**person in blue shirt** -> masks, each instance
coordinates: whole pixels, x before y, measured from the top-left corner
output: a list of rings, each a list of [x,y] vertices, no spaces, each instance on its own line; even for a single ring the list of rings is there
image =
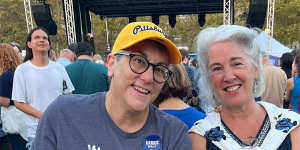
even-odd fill
[[[287,83],[287,87],[286,98],[285,98],[290,104],[290,108],[291,106],[292,111],[296,112],[300,114],[300,97],[300,77],[299,73],[300,69],[300,54],[297,54],[292,64],[292,78],[288,79]]]
[[[189,78],[183,64],[174,64],[170,65],[169,64],[169,68],[172,72],[172,74],[160,93],[160,94],[154,103],[161,110],[167,113],[175,116],[185,123],[188,127],[189,128],[191,128],[195,122],[205,117],[205,114],[188,105],[185,101],[189,97],[191,97],[192,87],[191,82],[187,79]]]
[[[57,62],[64,66],[65,67],[70,64],[74,62],[75,60],[75,54],[69,49],[67,48],[62,50],[61,49],[59,57],[56,62]]]

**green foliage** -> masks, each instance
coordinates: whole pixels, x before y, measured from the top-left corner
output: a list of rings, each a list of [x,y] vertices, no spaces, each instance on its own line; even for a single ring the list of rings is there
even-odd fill
[[[273,35],[276,39],[285,44],[292,44],[293,42],[300,41],[300,0],[279,0],[281,1],[276,1],[275,7],[274,30]]]
[[[223,24],[223,13],[219,14],[206,14],[206,24],[201,28],[198,23],[198,19],[197,15],[180,15],[176,16],[177,20],[175,27],[171,28],[168,22],[168,16],[160,16],[160,26],[167,34],[169,39],[173,41],[178,46],[187,46],[194,52],[193,43],[196,35],[204,28],[210,26],[214,26]],[[0,42],[10,42],[14,41],[20,43],[24,49],[27,33],[27,29],[24,10],[24,0],[1,0],[0,11]],[[282,43],[287,45],[297,41],[299,42],[300,28],[300,0],[281,0],[276,1],[275,8],[274,37]],[[101,20],[99,16],[91,13],[92,30],[96,51],[100,54],[107,50],[107,32],[108,34],[108,38],[112,48],[114,41],[121,30],[128,22],[128,18],[107,18],[108,28],[106,32],[105,20]],[[67,41],[64,17],[61,0],[47,0],[51,7],[52,15],[58,27],[58,32],[56,36],[51,36],[52,47],[57,53],[63,48],[67,47]],[[245,25],[249,10],[249,0],[240,0],[235,2],[235,24],[241,25]],[[147,16],[145,17],[138,17],[136,21],[151,21],[151,17]]]
[[[24,49],[26,45],[25,41],[28,33],[25,16],[24,1],[25,0],[1,0],[0,11],[0,43],[5,43],[3,42],[9,43],[13,41],[19,43]],[[53,17],[58,27],[58,34],[55,36],[50,36],[51,42],[52,42],[51,46],[56,52],[63,48],[67,46],[66,35],[64,20],[64,16],[62,6],[62,2],[59,0],[54,0],[56,1],[51,1],[49,2],[51,9],[52,13],[52,17]],[[33,19],[33,24],[34,22],[34,17]]]
[[[100,17],[91,13],[92,23],[92,27],[94,35],[94,41],[96,52],[100,54],[101,55],[103,55],[104,51],[107,51],[107,46],[109,42],[112,50],[114,41],[116,38],[118,34],[124,26],[128,23],[128,19],[126,18],[107,18],[101,21]],[[105,20],[107,19],[107,31],[106,29],[106,25]],[[108,43],[107,40],[107,35],[108,37]]]
[[[14,41],[21,44],[23,48],[25,46],[25,42],[24,41],[26,40],[27,28],[25,19],[24,6],[24,1],[22,0],[1,0],[0,9],[0,43],[6,42],[7,43]]]

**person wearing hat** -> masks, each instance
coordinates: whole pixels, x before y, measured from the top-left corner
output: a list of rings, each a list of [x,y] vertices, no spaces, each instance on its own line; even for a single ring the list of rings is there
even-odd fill
[[[191,146],[190,139],[187,133],[187,129],[186,125],[175,117],[159,111],[152,103],[159,94],[164,84],[171,75],[171,71],[167,68],[169,64],[177,64],[181,62],[181,56],[178,49],[166,36],[162,29],[150,22],[134,22],[125,26],[116,39],[112,52],[107,58],[108,74],[111,79],[110,87],[107,93],[97,93],[89,95],[66,95],[58,97],[48,108],[40,120],[36,138],[32,146],[33,150],[39,150],[43,149],[52,150],[63,150],[67,149],[78,150],[86,149],[91,150],[169,150],[190,150]]]

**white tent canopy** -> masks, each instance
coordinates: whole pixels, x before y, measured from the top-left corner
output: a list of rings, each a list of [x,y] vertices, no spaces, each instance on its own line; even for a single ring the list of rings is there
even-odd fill
[[[256,38],[261,48],[261,50],[266,52],[273,56],[280,57],[281,57],[283,53],[289,52],[293,51],[291,49],[285,46],[266,33],[265,32],[261,32]]]

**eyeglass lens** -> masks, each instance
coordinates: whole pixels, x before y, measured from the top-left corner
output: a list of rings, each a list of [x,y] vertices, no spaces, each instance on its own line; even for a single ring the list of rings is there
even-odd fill
[[[132,56],[130,60],[130,66],[133,72],[140,74],[145,72],[149,68],[150,64],[147,59],[141,56],[137,55],[130,55]],[[154,80],[157,82],[161,83],[167,80],[168,78],[169,73],[168,68],[162,65],[155,65],[151,64],[153,68],[153,72]]]

